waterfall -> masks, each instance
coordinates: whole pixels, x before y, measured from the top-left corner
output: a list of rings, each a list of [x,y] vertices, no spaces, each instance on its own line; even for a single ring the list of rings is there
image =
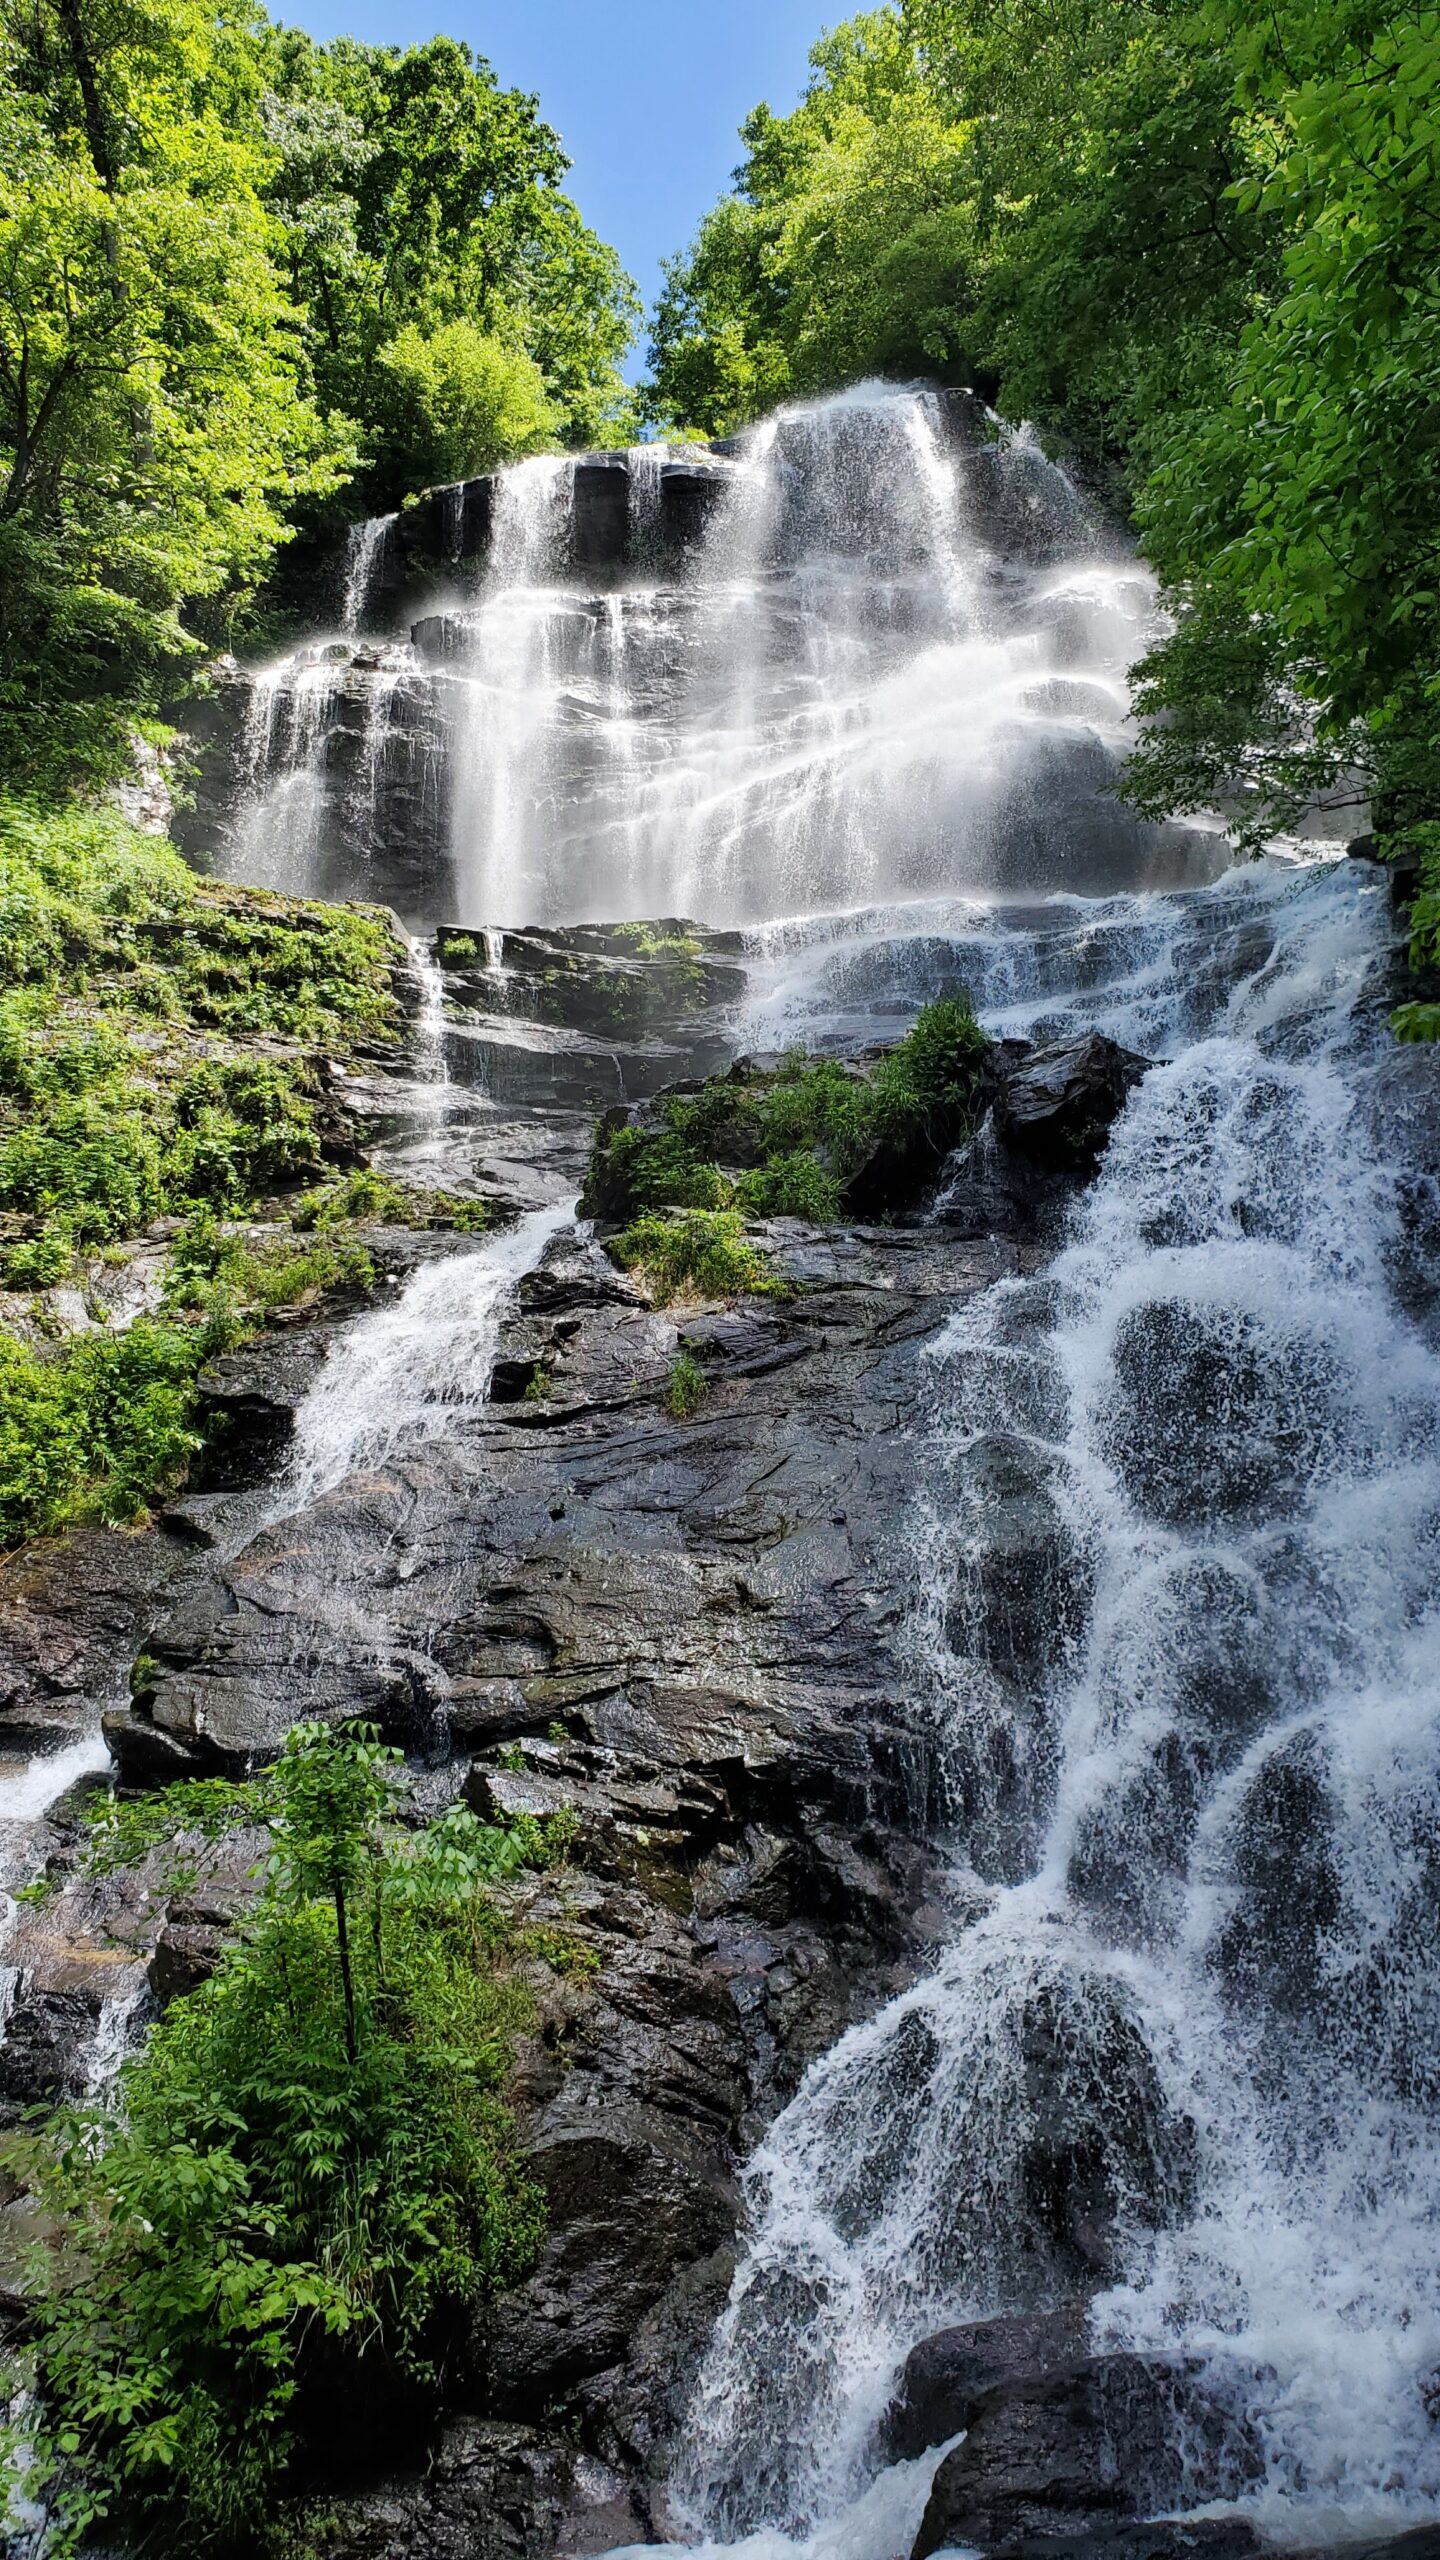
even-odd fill
[[[1258,2431],[1264,2473],[1247,2498],[1259,2523],[1308,2543],[1428,2515],[1440,2490],[1440,2449],[1425,2398],[1440,2352],[1440,1939],[1433,1913],[1433,1842],[1440,1771],[1440,1359],[1397,1302],[1404,1181],[1376,1150],[1374,1098],[1397,1070],[1375,983],[1387,936],[1383,889],[1353,865],[1321,871],[1268,866],[1184,897],[1114,900],[1069,944],[1069,987],[1043,932],[1021,969],[1004,926],[989,938],[997,1031],[1081,1017],[1159,1050],[1052,1265],[970,1301],[932,1350],[934,1402],[908,1528],[910,1661],[950,1770],[957,1880],[969,1918],[934,1970],[817,2062],[747,2168],[751,2238],[697,2388],[672,2494],[701,2551],[848,2553],[877,2497],[918,2515],[908,2476],[886,2489],[876,2429],[908,2347],[947,2323],[1095,2290],[1094,2245],[1038,2170],[1068,2145],[1087,2161],[1085,2211],[1113,2221],[1093,2322],[1097,2340],[1194,2355]],[[1033,1578],[1006,1602],[994,1561],[1010,1520],[1028,1542]]]
[[[502,1325],[516,1280],[538,1262],[547,1243],[575,1215],[573,1197],[528,1214],[500,1234],[418,1266],[394,1303],[376,1308],[337,1337],[317,1380],[297,1412],[292,1470],[277,1499],[277,1518],[302,1510],[350,1474],[380,1466],[396,1452],[435,1436],[437,1423],[452,1431],[483,1410]]]
[[[449,864],[449,914],[473,929],[693,913],[722,926],[960,891],[1116,888],[1213,877],[1225,858],[1217,835],[1135,822],[1109,792],[1129,734],[1126,672],[1154,630],[1153,581],[1029,434],[987,423],[975,404],[909,387],[873,382],[821,401],[794,404],[721,448],[651,444],[593,458],[533,457],[494,476],[484,566],[458,576],[467,505],[463,485],[439,494],[434,540],[447,556],[413,649],[394,634],[385,653],[401,697],[422,688],[438,853]],[[393,520],[352,528],[343,633],[259,674],[236,781],[240,809],[227,866],[239,876],[323,894],[374,894],[421,914],[408,871],[396,882],[396,809],[386,747],[393,701],[345,709],[375,678],[349,669]],[[676,474],[700,509],[681,530],[666,495]],[[356,783],[343,738],[365,727]]]
[[[636,570],[610,599],[590,597],[563,568],[564,465],[530,462],[502,475],[488,588],[460,629],[454,721],[455,859],[464,914],[500,924],[694,911],[719,924],[959,885],[1141,875],[1147,862],[1175,856],[1104,796],[1126,733],[1125,669],[1143,644],[1153,609],[1148,581],[1122,546],[1105,539],[1065,477],[1025,440],[974,445],[956,437],[938,396],[872,383],[825,401],[793,407],[740,439],[696,558],[671,582]],[[633,523],[664,465],[649,447],[642,482],[631,476],[632,559],[646,548]]]
[[[238,748],[236,810],[227,869],[230,876],[250,886],[313,891],[320,865],[327,807],[325,757],[346,656],[308,648],[261,670],[253,677],[247,713]]]
[[[353,524],[347,534],[342,605],[342,627],[348,635],[363,630],[396,517],[393,513]]]

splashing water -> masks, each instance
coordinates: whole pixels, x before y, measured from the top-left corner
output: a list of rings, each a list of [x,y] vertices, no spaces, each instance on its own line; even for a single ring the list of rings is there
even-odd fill
[[[575,1215],[573,1197],[530,1213],[496,1236],[417,1268],[394,1303],[373,1311],[341,1333],[297,1414],[291,1472],[278,1501],[277,1518],[299,1512],[352,1473],[377,1467],[406,1446],[434,1437],[437,1426],[452,1431],[485,1405],[501,1328],[516,1280],[536,1264],[547,1243]]]
[[[1321,873],[1265,868],[1184,898],[1114,901],[1071,947],[1068,991],[1055,948],[1014,969],[1007,922],[984,955],[1013,1022],[1068,1007],[1124,1036],[1140,1018],[1168,1057],[1137,1089],[1055,1263],[966,1304],[932,1352],[935,1398],[914,1518],[910,1645],[948,1770],[958,1866],[986,1904],[935,1969],[817,2063],[746,2172],[753,2235],[699,2382],[671,2495],[700,2552],[848,2528],[881,2462],[876,2429],[909,2346],[949,2322],[1095,2291],[1098,2338],[1205,2360],[1216,2392],[1250,2414],[1264,2466],[1246,2499],[1265,2529],[1302,2542],[1415,2520],[1440,2498],[1440,2448],[1425,2401],[1440,2354],[1440,1971],[1433,1854],[1440,1765],[1440,1360],[1397,1305],[1403,1171],[1379,1160],[1371,1104],[1394,1066],[1374,978],[1386,938],[1383,891],[1352,865]],[[1006,1552],[1028,1562],[1019,1590],[995,1571]],[[1207,949],[1213,967],[1197,1024],[1196,968]]]

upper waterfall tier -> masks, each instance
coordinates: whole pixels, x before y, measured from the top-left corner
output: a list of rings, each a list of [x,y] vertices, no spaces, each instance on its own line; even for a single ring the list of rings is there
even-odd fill
[[[724,446],[534,459],[356,531],[345,558],[344,638],[314,641],[273,666],[221,683],[194,841],[235,877],[327,894],[386,896],[410,918],[497,926],[690,912],[724,924],[952,891],[1106,889],[1211,877],[1224,861],[1219,835],[1142,827],[1112,795],[1128,725],[1127,671],[1154,628],[1154,592],[1133,554],[1027,435],[999,430],[969,399],[872,383],[819,403],[793,407]],[[409,637],[356,640],[405,603]]]

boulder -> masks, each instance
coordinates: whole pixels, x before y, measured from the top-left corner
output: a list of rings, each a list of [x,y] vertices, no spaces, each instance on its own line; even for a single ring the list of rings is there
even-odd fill
[[[318,2560],[550,2560],[557,2551],[579,2560],[635,2539],[644,2529],[624,2482],[563,2438],[528,2425],[470,2417],[446,2427],[427,2467],[330,2506],[306,2544]],[[351,2447],[355,2460],[364,2462],[364,2444]]]
[[[1001,1142],[1052,1169],[1085,1173],[1094,1167],[1115,1118],[1151,1063],[1097,1032],[1041,1046],[1000,1076],[993,1104],[994,1125]]]
[[[1003,2316],[948,2328],[920,2342],[908,2355],[887,2420],[887,2447],[893,2460],[909,2459],[967,2429],[984,2396],[1002,2385],[1045,2376],[1083,2361],[1089,2352],[1089,2312],[1083,2300],[1042,2311]]]
[[[1087,2357],[1022,2379],[1000,2383],[973,2404],[965,2439],[940,2463],[911,2560],[960,2545],[988,2553],[1040,2550],[1050,2555],[1058,2539],[1109,2535],[1118,2522],[1149,2515],[1183,2501],[1196,2507],[1237,2493],[1263,2473],[1263,2463],[1250,2432],[1210,2395],[1187,2364],[1122,2353]]]

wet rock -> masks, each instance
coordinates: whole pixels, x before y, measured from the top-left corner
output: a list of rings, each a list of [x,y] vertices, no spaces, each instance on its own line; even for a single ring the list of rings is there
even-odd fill
[[[539,1986],[546,2017],[540,2038],[520,2064],[517,2087],[526,2161],[546,2194],[548,2232],[533,2275],[487,2308],[477,2326],[474,2353],[491,2408],[523,2415],[624,2361],[633,2332],[668,2292],[680,2270],[729,2241],[734,2229],[733,2142],[745,2094],[743,2043],[732,2006],[678,1918],[642,1894],[577,1879],[559,1893],[541,1886],[518,1910],[533,1921],[554,1913],[600,1959],[597,1972]]]
[[[1089,2354],[1089,2311],[1082,2300],[1044,2311],[1004,2316],[949,2328],[921,2342],[909,2353],[887,2421],[887,2448],[892,2460],[908,2459],[966,2429],[985,2395],[1005,2384],[1044,2377],[1082,2362]]]
[[[911,2558],[917,2560],[957,2544],[989,2554],[1038,2548],[1050,2553],[1056,2539],[1106,2534],[1121,2520],[1151,2515],[1183,2499],[1194,2506],[1234,2494],[1264,2471],[1249,2431],[1208,2395],[1185,2365],[1120,2354],[1085,2359],[1029,2379],[1001,2383],[974,2405],[965,2439],[941,2462]]]
[[[1185,2212],[1194,2189],[1194,2124],[1169,2105],[1143,2034],[1106,1981],[1066,1975],[1038,1985],[1026,2002],[1020,2023],[1026,2102],[1020,2153],[1025,2225],[1035,2259],[1049,2269],[1050,2281],[1086,2290],[1117,2278],[1116,2223],[1122,2202],[1160,2228]]]
[[[993,1434],[977,1444],[966,1465],[966,1500],[983,1531],[960,1561],[949,1631],[952,1649],[978,1657],[1003,1676],[1024,1680],[1074,1649],[1088,1619],[1093,1573],[1088,1559],[1062,1519],[1055,1495],[1052,1464],[1026,1441]]]
[[[1146,2521],[1121,2521],[1080,2533],[1049,2534],[1005,2546],[1007,2560],[1247,2560],[1264,2549],[1253,2526],[1240,2515],[1217,2518],[1163,2518]]]
[[[723,462],[707,461],[701,448],[696,448],[662,464],[660,476],[661,529],[669,547],[682,554],[696,547],[732,476]]]
[[[1325,1763],[1313,1736],[1300,1734],[1267,1755],[1255,1771],[1236,1814],[1233,1874],[1238,1889],[1218,1947],[1218,1963],[1237,1997],[1249,2003],[1258,1997],[1291,2017],[1325,2024],[1324,1964],[1327,1938],[1341,1916],[1343,1895],[1332,1840],[1333,1811],[1327,1789]]]
[[[995,1130],[1005,1145],[1058,1170],[1083,1172],[1092,1168],[1126,1099],[1151,1062],[1125,1050],[1104,1035],[1093,1033],[1040,1047],[1000,1077],[993,1104]]]
[[[508,1013],[622,1041],[661,1031],[673,1043],[679,1025],[741,1001],[747,976],[734,955],[735,935],[715,933],[687,918],[668,918],[640,927],[602,925],[506,931],[490,936],[465,928],[448,928],[436,938],[436,957],[445,974],[448,1001],[489,1013]]]
[[[0,1564],[0,1716],[22,1717],[58,1702],[78,1702],[124,1691],[129,1658],[149,1612],[184,1560],[183,1549],[167,1540],[127,1531],[88,1527],[62,1539],[36,1540]]]
[[[574,563],[581,568],[619,568],[625,560],[630,517],[629,469],[624,453],[581,456],[572,468],[573,509],[572,536]]]
[[[643,2527],[623,2482],[570,2442],[532,2426],[468,2417],[446,2428],[427,2468],[346,2500],[332,2511],[313,2546],[318,2560],[549,2560],[557,2551],[581,2560],[632,2539]]]
[[[1099,1440],[1136,1505],[1175,1527],[1221,1515],[1265,1515],[1307,1488],[1320,1468],[1333,1424],[1334,1365],[1323,1337],[1306,1341],[1287,1332],[1284,1307],[1261,1314],[1174,1298],[1157,1298],[1125,1312],[1116,1329],[1113,1351],[1114,1379],[1099,1421]],[[1166,1416],[1167,1429],[1155,1428],[1157,1413]]]

